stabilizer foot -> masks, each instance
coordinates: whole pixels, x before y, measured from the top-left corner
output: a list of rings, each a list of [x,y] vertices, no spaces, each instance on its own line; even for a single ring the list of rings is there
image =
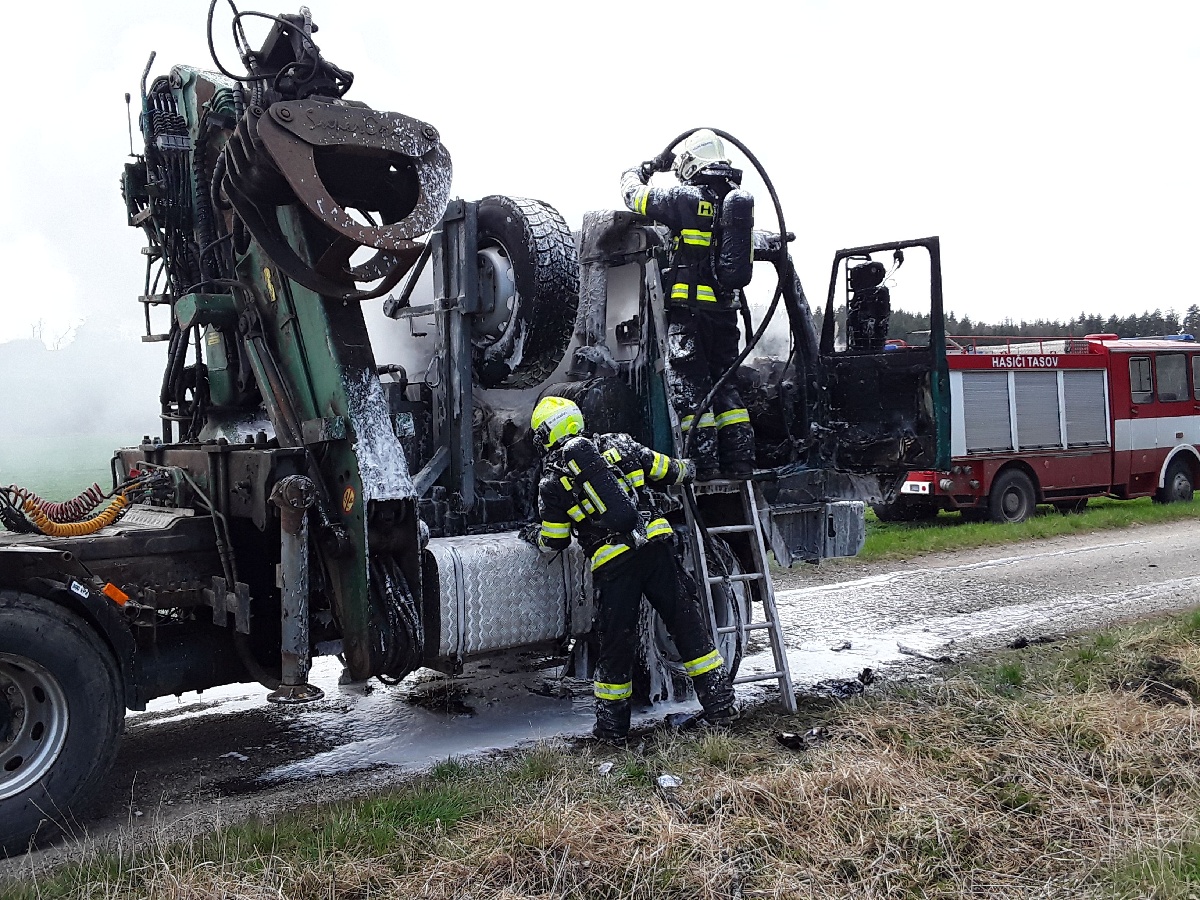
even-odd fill
[[[323,699],[324,693],[321,689],[309,684],[300,685],[282,685],[276,690],[270,693],[267,697],[268,702],[280,704],[294,705],[313,702]]]

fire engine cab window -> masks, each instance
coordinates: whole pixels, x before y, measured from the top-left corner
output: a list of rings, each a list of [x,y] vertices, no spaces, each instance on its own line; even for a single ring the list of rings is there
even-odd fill
[[[1187,401],[1188,397],[1186,358],[1183,354],[1163,354],[1156,357],[1157,369],[1157,385],[1158,401],[1163,402]]]
[[[1136,403],[1148,403],[1152,401],[1152,383],[1150,359],[1146,357],[1132,357],[1129,364],[1131,391],[1131,402]]]
[[[1200,355],[1191,356],[1192,364],[1193,395],[1196,400],[1200,400]]]

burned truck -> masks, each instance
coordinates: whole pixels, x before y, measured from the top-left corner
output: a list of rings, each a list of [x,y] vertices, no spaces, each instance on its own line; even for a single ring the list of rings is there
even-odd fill
[[[262,46],[250,48],[235,13],[241,71],[177,68],[140,84],[142,153],[124,167],[121,185],[129,223],[146,235],[145,337],[165,347],[157,432],[114,452],[110,485],[53,503],[15,485],[0,491],[0,844],[16,853],[88,803],[113,763],[126,709],[140,710],[153,698],[233,683],[261,682],[275,703],[301,704],[321,698],[308,677],[314,653],[338,654],[350,679],[396,682],[420,667],[455,672],[467,661],[518,647],[549,647],[579,677],[588,678],[592,604],[587,568],[578,552],[547,559],[517,537],[519,527],[535,518],[539,463],[527,422],[537,398],[554,392],[577,400],[595,430],[623,430],[664,453],[682,453],[678,419],[668,401],[661,269],[669,246],[660,226],[628,212],[590,212],[577,235],[546,202],[495,195],[472,201],[451,198],[451,158],[434,125],[347,98],[354,76],[321,56],[310,13],[274,15]],[[777,307],[786,315],[782,353],[747,357],[737,371],[758,437],[759,471],[753,481],[711,483],[680,499],[671,519],[680,555],[698,576],[721,653],[734,666],[756,628],[769,632],[784,703],[794,703],[771,587],[768,554],[780,565],[858,552],[863,536],[863,506],[909,470],[944,466],[948,400],[942,339],[900,353],[840,339],[834,311],[859,288],[853,272],[880,259],[924,256],[923,303],[941,325],[940,249],[936,237],[838,252],[820,336],[790,257],[782,209],[776,200],[777,230],[756,235],[756,253],[776,274],[767,316],[747,332],[754,344]],[[646,610],[639,688],[646,701],[669,694],[679,682],[674,648]],[[389,359],[374,345],[407,348]]]

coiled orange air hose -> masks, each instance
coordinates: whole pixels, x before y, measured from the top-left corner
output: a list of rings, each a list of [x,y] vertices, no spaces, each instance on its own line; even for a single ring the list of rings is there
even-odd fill
[[[47,501],[29,489],[10,484],[7,490],[21,501],[31,501],[38,505],[45,516],[54,522],[68,522],[81,520],[104,501],[105,495],[98,484],[94,484],[75,498],[62,502]]]
[[[54,537],[79,537],[91,534],[113,523],[130,502],[124,494],[118,494],[104,511],[84,521],[71,523],[54,523],[43,511],[39,505],[26,498],[23,508],[26,515],[43,534]]]

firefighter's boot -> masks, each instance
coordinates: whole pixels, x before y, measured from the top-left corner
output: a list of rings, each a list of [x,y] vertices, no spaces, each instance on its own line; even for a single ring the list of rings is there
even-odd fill
[[[710,724],[718,726],[728,726],[737,720],[739,716],[735,700],[735,693],[730,676],[723,666],[717,669],[693,677],[693,684],[698,698],[703,708],[703,719]]]
[[[746,478],[754,472],[755,448],[754,434],[748,419],[744,420],[740,417],[746,415],[746,409],[736,409],[717,415],[720,468],[725,477],[738,478]]]
[[[631,714],[631,708],[629,699],[615,700],[608,700],[597,698],[595,703],[596,722],[592,732],[594,737],[599,740],[610,743],[622,743],[627,739],[630,726]]]

